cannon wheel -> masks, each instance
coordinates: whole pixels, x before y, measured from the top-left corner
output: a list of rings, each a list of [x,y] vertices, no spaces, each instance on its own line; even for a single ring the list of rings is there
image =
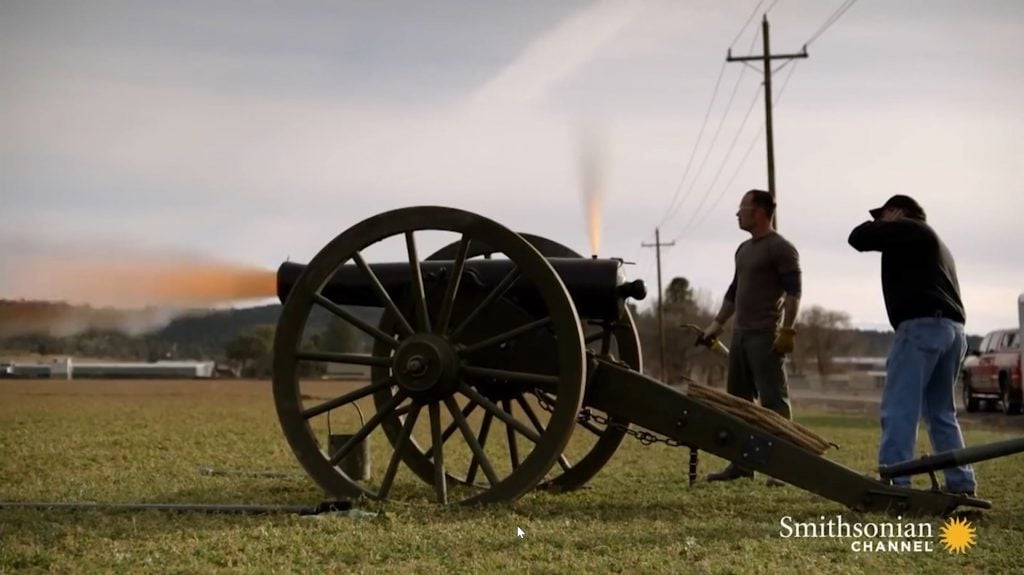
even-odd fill
[[[341,497],[364,496],[387,499],[417,420],[426,406],[429,420],[434,490],[439,503],[449,502],[441,427],[441,411],[447,409],[488,480],[487,489],[470,494],[458,502],[468,504],[513,501],[538,483],[559,458],[573,432],[583,396],[585,379],[585,349],[578,315],[565,287],[546,259],[524,239],[495,222],[469,212],[443,207],[416,207],[390,211],[362,221],[336,237],[313,258],[297,280],[282,309],[275,336],[273,392],[278,417],[288,443],[306,472],[328,493]],[[479,304],[480,311],[495,301],[516,281],[528,282],[536,289],[550,315],[532,327],[515,328],[508,338],[523,334],[525,328],[550,330],[557,343],[557,373],[506,371],[486,375],[544,386],[557,398],[546,428],[538,431],[525,426],[465,382],[482,371],[452,342],[463,325],[452,325],[452,312],[470,243],[475,240],[494,247],[515,265],[507,277]],[[475,403],[533,442],[533,449],[506,475],[498,477],[457,405],[456,396]],[[391,335],[363,322],[320,293],[341,266],[352,260],[364,273],[377,294],[380,304],[397,319],[398,336]],[[307,320],[315,307],[323,308],[373,337],[388,353],[367,356],[304,350],[303,337]],[[354,391],[305,407],[299,371],[304,361],[370,365],[385,375]],[[414,314],[403,314],[362,257],[362,250],[393,236],[405,237],[410,270]],[[386,419],[403,416],[403,440],[393,445],[387,469],[378,483],[365,484],[349,477],[336,465]],[[414,232],[430,230],[448,231],[462,235],[450,280],[437,307],[425,297]],[[391,399],[377,410],[346,443],[330,454],[322,450],[308,420],[389,388],[397,390]]]
[[[588,451],[576,461],[563,454],[552,469],[562,469],[561,473],[538,484],[535,488],[555,492],[566,492],[580,488],[590,481],[612,457],[625,437],[628,421],[605,414],[606,418],[620,426],[607,426],[590,419],[579,423],[586,433],[594,436],[595,440]],[[635,370],[642,369],[639,341],[631,315],[627,309],[623,320],[612,323],[593,324],[585,339],[598,354],[608,356],[612,341],[616,344],[619,357]],[[531,392],[544,398],[546,404],[554,404],[553,394],[536,390],[525,390],[511,398],[491,399],[511,416],[516,417],[518,412],[523,423],[541,429],[544,424],[538,414],[540,402],[531,402],[527,396]],[[403,462],[426,483],[434,482],[430,450],[423,448],[410,439],[414,447],[403,451]],[[521,237],[529,242],[546,258],[583,258],[580,254],[557,242],[535,235],[520,233]],[[401,416],[387,417],[381,424],[392,446],[400,440],[404,422]],[[471,460],[464,475],[449,473],[446,480],[449,484],[474,485],[478,476],[479,466]],[[457,258],[459,245],[456,241],[427,256],[426,261],[451,261]],[[466,258],[492,258],[498,251],[478,241],[470,243]],[[477,436],[481,446],[496,434],[486,417],[477,430]],[[395,333],[397,326],[393,315],[385,312],[377,327],[387,333]],[[506,423],[507,456],[512,459],[516,458],[515,433]],[[393,397],[393,389],[384,389],[373,395],[377,407],[385,406]],[[443,442],[456,430],[453,422],[442,434]],[[380,342],[376,342],[374,353],[380,355],[387,353]],[[471,405],[467,407],[471,411],[475,408]]]
[[[607,419],[618,425],[606,426],[591,420],[578,423],[586,432],[597,437],[588,452],[575,462],[563,457],[557,462],[564,472],[537,485],[538,489],[562,492],[578,489],[588,483],[612,457],[624,439],[629,422],[606,414]],[[608,355],[611,342],[615,342],[618,358],[635,371],[642,371],[642,361],[638,336],[632,316],[626,308],[623,319],[611,324],[594,325],[597,329],[585,334],[585,342],[594,346],[600,355]],[[562,244],[540,236],[520,233],[521,236],[548,258],[583,258],[581,254]],[[429,454],[419,450],[408,450],[407,455],[407,465],[425,481],[432,481]],[[459,243],[453,243],[440,249],[425,259],[429,261],[456,259]],[[400,438],[401,420],[388,418],[382,425],[393,445]],[[496,250],[479,242],[474,242],[470,246],[467,257],[491,257]],[[518,406],[518,411],[525,411],[524,404],[527,400],[524,393],[507,404],[510,413]],[[449,475],[449,481],[473,483],[474,475],[472,466],[463,477]],[[379,327],[385,331],[393,328],[391,317],[384,317]],[[377,403],[382,404],[390,398],[390,393],[385,391],[374,396]],[[544,394],[548,404],[553,398],[548,394]],[[532,413],[524,413],[530,418],[537,417]]]

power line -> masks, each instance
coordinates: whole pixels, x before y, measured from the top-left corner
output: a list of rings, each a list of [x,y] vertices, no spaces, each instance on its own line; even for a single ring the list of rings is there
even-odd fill
[[[752,11],[732,42],[730,43],[729,48],[732,48],[735,44],[738,41],[757,13],[764,0],[759,0],[759,1]],[[774,0],[765,11],[765,14],[769,13],[779,0]]]
[[[819,37],[841,17],[857,0],[844,0],[837,8],[823,23],[805,44],[809,44],[816,40]]]
[[[660,227],[671,220],[678,212],[689,196],[703,171],[708,159],[712,152],[724,125],[725,121],[728,116],[742,80],[746,69],[741,69],[740,73],[737,79],[724,112],[708,147],[707,151],[701,161],[694,177],[680,201],[670,206],[659,226]],[[760,36],[760,32],[758,32],[753,39],[750,45],[751,49]]]
[[[730,43],[729,47],[732,48],[742,35],[753,19],[761,5],[763,4],[764,0],[759,0],[759,1],[752,11],[732,42]]]
[[[772,102],[774,94],[772,87],[772,60],[789,60],[797,58],[805,58],[809,56],[805,47],[800,53],[780,54],[771,52],[769,26],[767,14],[762,17],[762,28],[763,50],[761,54],[734,57],[730,49],[727,53],[727,61],[732,62],[761,61],[764,78],[765,120],[767,172],[767,190],[774,200],[776,197],[776,176],[775,171]],[[772,215],[772,228],[778,230],[778,209]]]
[[[682,175],[663,218],[657,226],[662,227],[676,215],[686,201],[700,177],[720,134],[726,118],[730,112],[745,70],[741,70],[726,107],[707,152],[704,156],[694,178],[680,201],[679,196],[690,172],[696,155],[704,136],[711,112],[715,104],[725,69],[725,63],[723,63],[715,82],[711,97],[696,140],[688,158]],[[765,0],[759,0],[751,12],[729,47],[730,51],[748,27]],[[757,30],[747,51],[751,50],[760,36],[761,31]],[[766,15],[775,7],[779,0],[773,0],[765,11]],[[721,166],[715,178],[716,182],[721,171]],[[730,152],[725,155],[727,160],[733,147],[730,147]],[[747,67],[756,68],[747,64]]]
[[[669,214],[674,207],[680,193],[688,175],[700,143],[703,137],[709,117],[715,101],[726,66],[727,62],[723,62],[714,86],[713,92],[710,100],[697,138],[692,149],[682,176],[672,198],[668,207],[665,212],[666,216],[658,223],[659,227],[665,224]]]
[[[701,174],[713,148],[720,134],[726,118],[732,109],[732,105],[743,77],[745,70],[741,70],[734,86],[725,110],[712,139],[707,152],[703,158],[692,181],[681,199],[677,203],[674,199],[678,197],[678,192],[685,182],[685,177],[681,180],[673,199],[658,227],[662,227],[674,217],[688,198]],[[751,49],[761,35],[759,30],[752,40],[750,45]],[[697,144],[692,151],[695,156]],[[709,114],[714,100],[709,105]],[[686,170],[687,175],[689,172],[689,164]],[[701,133],[705,129],[702,125]],[[724,72],[724,67],[719,76]]]
[[[699,229],[714,211],[730,189],[733,183],[752,152],[763,136],[765,125],[762,123],[755,136],[739,161],[733,174],[717,196],[709,209],[703,213],[699,221],[695,223],[692,229],[695,230]]]
[[[668,207],[665,211],[665,215],[659,223],[658,227],[664,226],[678,211],[687,198],[696,180],[692,184],[677,206],[677,201],[689,174],[698,149],[703,138],[710,115],[714,105],[725,69],[724,62],[714,85],[713,91],[696,140],[692,148],[681,178],[674,192]],[[740,38],[758,12],[765,0],[759,0],[729,46],[730,50]],[[766,15],[777,4],[779,0],[773,0],[765,11]],[[757,30],[748,51],[752,48],[761,33]],[[698,170],[698,176],[702,171],[704,162]],[[731,110],[731,99],[726,111]],[[747,64],[747,67],[757,70],[754,66]],[[733,89],[733,97],[737,89]]]
[[[805,43],[805,47],[808,46],[818,38],[830,27],[841,18],[846,11],[855,4],[857,0],[844,0],[832,15],[827,18],[823,24],[819,28]]]
[[[716,197],[710,208],[700,216],[693,228],[699,228],[718,205],[725,194],[731,187],[765,130],[767,119],[761,126],[737,165],[732,175]],[[856,2],[856,0],[844,0],[804,44],[803,51],[804,56],[808,46],[815,41],[840,19]],[[724,168],[740,135],[746,122],[745,118],[729,150],[726,154],[713,181],[701,202],[687,223],[673,241],[680,240],[691,228],[691,224],[700,212],[702,206],[717,182],[719,175]],[[796,62],[790,69],[779,90],[774,96],[766,94],[767,99],[774,104],[780,100],[796,68]],[[786,62],[774,69],[775,74],[780,71],[792,60],[787,58]],[[741,33],[750,24],[751,15],[741,29]],[[770,11],[779,0],[774,0],[766,11]],[[755,14],[764,0],[753,9]],[[739,35],[733,42],[739,39]]]
[[[732,185],[756,145],[760,140],[765,128],[765,122],[762,122],[757,133],[737,165],[735,170],[730,178],[716,198],[709,210],[704,213],[699,221],[694,225],[694,229],[698,229],[715,209]],[[780,100],[790,79],[795,71],[797,62],[784,79],[779,91],[773,100],[773,105],[777,105]]]
[[[722,161],[712,181],[697,207],[693,211],[689,219],[676,239],[682,236],[703,207],[722,172],[737,143],[740,136],[757,102],[764,85],[759,85],[744,117],[726,153],[723,157]]]
[[[651,244],[645,243],[641,243],[642,247],[654,247],[656,252],[657,278],[658,295],[657,304],[659,340],[659,351],[660,365],[662,380],[667,380],[667,375],[665,359],[665,343],[664,320],[663,295],[661,267],[661,247],[667,247],[674,246],[675,242],[662,243],[660,239],[660,230],[655,227],[655,243]]]
[[[773,100],[773,105],[777,105],[781,98],[790,79],[795,71],[796,67],[800,62],[798,61],[793,61],[794,66],[787,75],[780,87],[779,92],[775,96]]]
[[[790,59],[786,60],[782,63],[782,64],[777,67],[772,69],[772,73],[773,75],[777,73],[783,69],[789,64],[794,62],[794,60]]]
[[[732,186],[756,145],[759,141],[764,132],[766,122],[762,122],[755,136],[737,165],[732,175],[717,196],[710,208],[703,214],[698,222],[693,227],[694,230],[699,229],[721,201]],[[773,105],[777,106],[799,62],[795,62],[789,73],[788,73],[773,100]],[[675,239],[677,240],[681,238],[683,232]]]
[[[643,269],[644,269],[643,273],[638,276],[642,278],[647,278],[651,273],[654,269],[655,262],[653,258],[647,261],[647,262]]]
[[[741,62],[744,66],[757,72],[758,72],[762,71],[756,67],[748,62]]]

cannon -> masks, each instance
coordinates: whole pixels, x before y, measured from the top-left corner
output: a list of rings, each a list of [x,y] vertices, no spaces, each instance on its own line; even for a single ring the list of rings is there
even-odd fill
[[[394,477],[403,466],[420,478],[439,503],[483,504],[514,501],[532,489],[571,490],[585,485],[610,459],[628,433],[706,451],[857,510],[918,514],[947,514],[962,506],[989,508],[989,502],[964,495],[900,487],[850,469],[788,439],[643,374],[639,340],[626,300],[644,298],[643,282],[625,280],[622,260],[585,257],[554,241],[514,232],[483,216],[452,208],[424,206],[387,211],[358,223],[331,240],[308,264],[285,263],[278,270],[278,294],[283,306],[274,341],[273,392],[278,418],[288,443],[303,468],[317,484],[334,497],[393,498]],[[327,352],[313,347],[305,328],[313,313],[328,313],[372,337],[372,353]],[[316,382],[305,376],[307,363],[369,366],[371,379],[351,390],[324,397],[312,392]],[[382,474],[369,479],[350,476],[340,463],[376,430],[383,431],[387,465]],[[371,402],[373,413],[342,444],[326,445],[319,420],[358,401]],[[421,260],[423,237],[438,235],[451,239]],[[376,322],[359,317],[350,306],[372,306],[382,310]],[[575,432],[588,438],[582,448],[566,449]],[[370,263],[368,254],[385,254],[392,262]]]

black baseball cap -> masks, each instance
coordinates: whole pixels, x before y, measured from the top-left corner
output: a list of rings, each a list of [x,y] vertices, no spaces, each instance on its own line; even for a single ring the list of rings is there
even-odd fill
[[[869,210],[869,214],[876,219],[888,208],[894,208],[903,210],[908,216],[921,220],[925,220],[925,213],[922,207],[911,197],[904,195],[894,195],[886,201],[884,205],[878,208]]]

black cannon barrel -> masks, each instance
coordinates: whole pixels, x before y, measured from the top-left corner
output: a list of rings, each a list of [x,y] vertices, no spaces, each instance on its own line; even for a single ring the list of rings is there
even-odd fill
[[[642,281],[624,282],[621,261],[614,259],[582,258],[549,258],[548,260],[566,287],[581,317],[589,319],[614,320],[622,314],[622,301],[627,297],[643,299],[646,293]],[[339,268],[321,294],[340,305],[382,306],[366,274],[353,264],[347,264]],[[465,262],[463,282],[468,281],[488,291],[499,284],[513,268],[514,263],[504,259],[472,259]],[[390,295],[394,298],[404,295],[412,281],[409,263],[373,263],[369,266]],[[287,261],[280,266],[277,275],[277,292],[281,303],[285,301],[306,265]],[[538,291],[522,276],[505,295],[530,309],[543,309]],[[421,261],[425,285],[445,285],[453,267],[453,261]]]
[[[879,467],[879,474],[884,479],[918,474],[945,469],[1018,453],[1024,452],[1024,437],[986,444],[924,456],[920,458],[895,464]]]

